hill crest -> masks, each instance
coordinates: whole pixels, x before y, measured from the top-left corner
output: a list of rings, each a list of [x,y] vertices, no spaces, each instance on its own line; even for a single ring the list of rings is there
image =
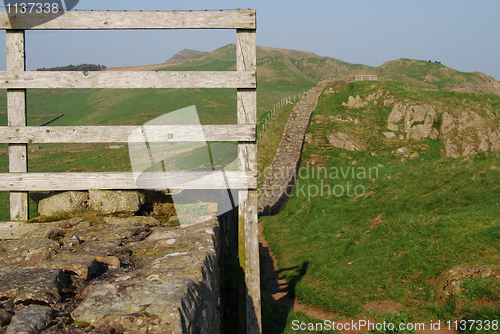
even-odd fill
[[[277,76],[285,78],[291,75],[300,77],[313,84],[323,81],[340,79],[353,80],[357,74],[376,74],[380,80],[402,81],[428,87],[468,93],[489,94],[500,95],[500,84],[496,79],[480,72],[467,73],[458,71],[439,63],[403,58],[388,61],[377,67],[351,63],[328,57],[322,57],[311,52],[262,46],[257,46],[257,60],[259,71],[259,78],[263,81],[270,81]],[[236,64],[236,45],[232,43],[221,47],[211,52],[205,52],[185,49],[177,53],[165,63],[152,65],[125,67],[108,67],[107,70],[198,70],[205,67],[211,70],[235,70]]]
[[[438,88],[467,93],[492,94],[500,95],[500,84],[496,79],[478,71],[470,73],[459,71],[441,64],[424,60],[417,60],[405,58],[388,61],[376,68],[380,73],[395,74],[418,80],[425,84],[433,85]]]

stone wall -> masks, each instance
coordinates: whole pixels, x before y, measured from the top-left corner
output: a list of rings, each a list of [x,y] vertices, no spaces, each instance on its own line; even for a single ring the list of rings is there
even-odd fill
[[[300,166],[300,161],[305,137],[311,116],[315,109],[319,98],[324,89],[329,85],[337,83],[346,83],[343,81],[332,81],[330,82],[322,82],[304,94],[304,95],[294,108],[286,125],[283,136],[273,161],[268,175],[263,185],[258,204],[259,216],[274,215],[283,209],[288,201],[289,195],[296,179],[296,175]]]
[[[57,333],[68,330],[73,333],[219,333],[221,329],[222,251],[234,242],[235,228],[234,211],[223,216],[183,228],[162,226],[154,218],[137,216],[128,218],[104,217],[105,223],[92,224],[82,218],[39,224],[19,239],[2,241],[0,252],[0,320],[2,325],[0,333]]]

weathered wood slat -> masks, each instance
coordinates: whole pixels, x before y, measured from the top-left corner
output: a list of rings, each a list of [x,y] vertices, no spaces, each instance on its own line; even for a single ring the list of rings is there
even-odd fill
[[[191,125],[162,125],[160,126],[104,126],[32,127],[0,127],[0,143],[7,143],[111,143],[144,142],[146,137],[149,142],[192,142],[215,141],[253,141],[256,137],[256,127],[253,125],[205,125],[201,126]]]
[[[141,174],[139,187],[133,173],[127,172],[78,173],[6,173],[0,174],[0,191],[51,191],[100,189],[167,189],[227,189],[227,184],[230,184],[232,189],[256,189],[256,172],[225,171],[223,175],[221,171],[210,172],[202,171],[170,171],[166,172],[146,172]]]
[[[259,238],[258,231],[257,192],[253,190],[239,191],[239,214],[244,223],[245,249],[245,283],[248,293],[246,310],[247,334],[262,334],[261,325],[261,303],[260,296],[256,294],[261,291],[260,284]]]
[[[248,191],[239,191],[239,253],[240,265],[244,270],[244,280],[239,283],[244,284],[247,296],[240,297],[240,303],[245,305],[240,307],[240,314],[244,314],[245,328],[241,328],[244,322],[240,322],[240,331],[249,334],[255,334],[262,333],[260,275],[260,269],[258,235],[257,196],[257,191],[249,189]],[[236,47],[237,71],[256,71],[256,30],[238,30]],[[257,119],[256,94],[256,88],[239,88],[237,94],[238,124],[256,124]],[[252,141],[240,141],[238,145],[240,171],[257,171],[257,151],[256,140]]]
[[[220,12],[176,11],[140,12],[80,12],[52,13],[10,14],[10,18],[5,11],[0,14],[0,29],[24,29],[47,30],[92,30],[115,29],[256,29],[255,10],[240,10]]]
[[[10,72],[0,72],[0,88],[14,89],[51,88],[116,88],[121,89],[132,88],[256,88],[256,76],[254,71],[239,72],[233,71],[206,71],[202,72],[190,71],[179,72],[175,71],[113,71],[109,72],[103,71],[96,72],[92,71],[32,71],[16,73]]]
[[[24,73],[25,69],[25,33],[21,30],[11,30],[6,32],[7,70],[11,73]],[[27,124],[26,115],[26,89],[9,89],[7,93],[8,126],[24,126]],[[27,172],[28,165],[27,158],[27,144],[13,144],[9,146],[9,172]],[[10,192],[10,214],[11,220],[24,220],[28,219],[28,192]]]

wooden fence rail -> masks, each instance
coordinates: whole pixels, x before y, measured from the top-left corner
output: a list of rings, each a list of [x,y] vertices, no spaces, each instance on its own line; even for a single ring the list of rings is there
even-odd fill
[[[165,71],[149,72],[125,71],[101,72],[77,71],[79,72],[68,71],[61,72],[39,71],[17,73],[13,72],[0,72],[0,88],[15,89],[51,88],[55,89],[74,88],[114,88],[118,89],[133,88],[256,88],[256,82],[255,72],[249,71],[232,72],[228,71],[220,72],[213,71],[207,72],[186,71],[182,72]]]
[[[14,126],[10,127],[0,127],[0,142],[12,144],[51,143],[112,143],[143,142],[145,137],[140,135],[135,138],[131,136],[138,128],[138,126],[48,126],[41,127],[34,126]],[[151,126],[140,126],[141,131],[140,134],[147,134],[148,141],[157,143],[166,142],[189,142],[212,141],[241,141],[250,142],[255,141],[256,135],[256,125],[206,125],[202,126],[192,125],[161,125]]]
[[[177,11],[113,12],[68,12],[63,15],[59,13],[46,13],[8,14],[4,12],[0,13],[0,29],[5,30],[13,29],[48,30],[105,30],[128,29],[256,29],[256,10],[237,9],[239,10],[222,12],[210,11],[205,12]]]
[[[214,125],[200,126],[177,125],[159,126],[142,126],[142,132],[147,131],[149,142],[210,141],[238,141],[239,172],[223,172],[183,171],[159,173],[146,173],[140,184],[156,188],[162,184],[171,188],[194,189],[227,189],[229,183],[233,189],[239,189],[239,258],[242,275],[240,279],[240,333],[261,333],[260,278],[259,268],[257,204],[256,87],[256,11],[250,9],[219,12],[174,11],[138,12],[85,12],[14,14],[0,13],[0,29],[6,29],[7,70],[0,73],[0,88],[7,89],[8,127],[0,127],[0,143],[9,143],[9,173],[0,174],[0,191],[10,191],[10,212],[12,221],[23,221],[28,219],[28,191],[55,190],[112,189],[138,189],[133,173],[28,173],[27,143],[76,143],[129,142],[129,136],[139,127],[130,126],[27,127],[26,119],[26,89],[35,88],[237,88],[237,125]],[[152,72],[35,72],[25,70],[25,30],[110,30],[114,29],[236,29],[237,71],[173,72],[166,71]]]
[[[356,75],[355,77],[355,81],[376,81],[378,80],[378,76],[376,75]]]

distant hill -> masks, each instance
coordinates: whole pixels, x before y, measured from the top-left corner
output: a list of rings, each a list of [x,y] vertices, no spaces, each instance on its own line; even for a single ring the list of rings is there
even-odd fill
[[[463,73],[442,65],[420,60],[402,59],[389,61],[378,67],[350,63],[328,57],[322,57],[310,52],[257,46],[257,67],[258,85],[257,104],[259,124],[263,121],[266,115],[282,98],[297,97],[321,81],[336,79],[354,79],[355,74],[377,74],[380,81],[396,81],[409,83],[432,89],[443,89],[464,92],[500,95],[500,84],[493,78],[481,73]],[[162,90],[70,90],[66,92],[49,90],[35,90],[28,95],[30,114],[43,116],[65,114],[65,116],[57,120],[53,125],[73,125],[142,124],[169,111],[179,109],[192,104],[196,105],[201,119],[206,124],[227,124],[236,123],[236,95],[233,89],[166,89]],[[236,44],[228,44],[209,53],[192,50],[182,50],[165,63],[152,65],[128,67],[107,67],[106,71],[154,70],[159,71],[234,71],[236,67]],[[59,67],[44,70],[87,70],[98,69],[100,65],[84,65]],[[29,121],[36,125],[43,123],[44,118],[28,116]],[[7,118],[2,117],[0,124],[7,124]],[[5,99],[0,97],[0,105],[6,105]],[[6,110],[0,108],[0,114]]]
[[[202,58],[208,54],[208,52],[197,51],[195,50],[185,49],[177,53],[168,60],[167,59],[166,64],[172,64],[179,63],[187,61],[190,61]]]
[[[429,87],[469,93],[490,94],[500,95],[500,83],[494,78],[480,72],[467,73],[458,71],[439,63],[430,62],[426,60],[416,60],[404,58],[388,61],[378,67],[356,64],[329,57],[322,57],[310,52],[296,50],[257,46],[257,60],[259,80],[261,84],[278,81],[282,85],[289,86],[284,90],[294,92],[293,85],[301,90],[309,88],[321,81],[340,79],[352,80],[358,74],[377,74],[380,80],[402,81]],[[236,69],[236,45],[231,43],[211,52],[207,52],[185,49],[177,53],[164,63],[159,64],[124,67],[108,67],[90,64],[74,65],[37,70],[97,70],[120,71],[176,70],[183,71],[230,71]],[[265,102],[263,107],[268,108],[272,106]],[[297,85],[297,80],[302,83]]]
[[[458,71],[441,64],[423,60],[401,59],[389,61],[378,67],[374,67],[361,64],[355,64],[328,57],[322,57],[310,52],[258,46],[257,51],[257,61],[260,81],[272,81],[280,72],[282,78],[293,73],[312,83],[328,80],[343,79],[353,79],[358,74],[377,74],[380,80],[402,81],[425,86],[462,92],[500,95],[500,83],[495,79],[481,72],[467,73]],[[165,70],[171,70],[167,66],[177,65],[185,70],[194,69],[204,65],[216,70],[235,70],[236,48],[235,44],[229,44],[209,53],[203,53],[190,50],[184,50],[172,58],[176,60],[175,64],[165,64]],[[196,60],[183,61],[181,59],[203,54],[205,55]]]
[[[438,88],[462,92],[473,93],[491,94],[500,95],[500,83],[495,79],[483,73],[479,72],[467,73],[458,71],[441,64],[422,60],[417,60],[403,58],[386,62],[376,69],[381,73],[393,73],[419,80],[424,83],[433,85]]]
[[[74,65],[70,64],[70,65],[58,67],[48,68],[39,68],[35,71],[102,71],[106,70],[106,66],[102,65],[90,64],[86,64]]]

